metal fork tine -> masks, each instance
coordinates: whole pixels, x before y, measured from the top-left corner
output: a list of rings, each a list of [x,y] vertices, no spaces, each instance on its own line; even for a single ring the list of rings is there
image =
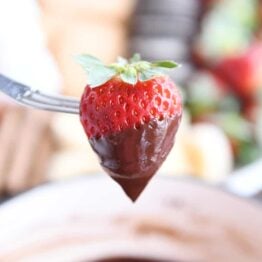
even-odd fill
[[[39,91],[36,91],[34,92],[35,96],[38,95],[43,98],[45,98],[55,101],[65,101],[71,104],[75,104],[79,105],[79,99],[74,98],[72,97],[68,97],[56,95],[56,96],[43,93]]]
[[[0,90],[17,101],[23,104],[37,108],[52,111],[63,112],[68,113],[79,114],[79,105],[80,103],[78,99],[59,96],[53,96],[37,91],[39,90],[33,91],[28,87],[22,84],[16,82],[0,74]]]
[[[47,104],[41,103],[31,100],[23,99],[22,103],[28,106],[49,111],[61,112],[75,114],[79,114],[79,108],[77,107],[58,106],[56,106],[51,104]]]
[[[62,106],[75,107],[79,107],[79,101],[75,100],[67,99],[62,99],[64,98],[54,96],[52,97],[48,95],[43,95],[45,94],[38,92],[40,91],[33,91],[28,95],[24,96],[24,99],[31,100],[36,102],[48,104],[56,106]]]

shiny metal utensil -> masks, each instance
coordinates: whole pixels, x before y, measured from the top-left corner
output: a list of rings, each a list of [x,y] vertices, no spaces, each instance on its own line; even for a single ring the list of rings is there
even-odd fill
[[[79,103],[80,103],[79,99],[63,96],[55,96],[46,94],[41,92],[37,90],[33,90],[29,87],[20,83],[16,82],[5,76],[0,74],[0,91],[7,95],[21,104],[40,109],[45,110],[59,112],[75,114],[79,114]]]

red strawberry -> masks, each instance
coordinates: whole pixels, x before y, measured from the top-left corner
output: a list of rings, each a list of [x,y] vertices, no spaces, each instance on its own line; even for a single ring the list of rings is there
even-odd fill
[[[262,80],[262,43],[255,43],[243,54],[239,56],[232,57],[226,58],[223,60],[216,66],[215,71],[219,77],[221,77],[224,81],[228,83],[229,87],[237,95],[244,100],[249,100],[255,97],[259,88],[261,88]]]
[[[150,179],[155,173],[163,162],[172,148],[174,141],[174,137],[179,125],[182,113],[181,97],[175,85],[168,76],[162,74],[158,69],[161,68],[172,68],[178,65],[171,61],[162,61],[151,63],[144,61],[139,61],[137,55],[130,63],[122,58],[119,64],[115,64],[106,67],[98,60],[89,56],[83,56],[80,61],[87,69],[90,77],[96,81],[95,84],[89,83],[86,87],[81,100],[80,112],[81,122],[88,137],[93,150],[98,154],[102,166],[111,177],[120,184],[128,196],[134,201],[142,191]],[[96,78],[91,76],[95,70],[100,70],[103,72]],[[101,83],[96,79],[102,76],[104,77]],[[94,60],[96,64],[94,70],[92,67]]]

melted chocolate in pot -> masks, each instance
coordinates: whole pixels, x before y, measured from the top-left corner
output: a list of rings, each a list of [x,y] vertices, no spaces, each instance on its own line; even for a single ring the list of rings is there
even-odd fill
[[[107,173],[118,183],[119,183],[127,195],[134,201],[135,201],[166,158],[174,143],[174,139],[178,128],[181,116],[164,118],[162,121],[158,120],[152,120],[148,123],[142,125],[139,129],[129,128],[117,133],[103,136],[99,139],[93,138],[89,139],[91,146],[100,158],[101,164]]]

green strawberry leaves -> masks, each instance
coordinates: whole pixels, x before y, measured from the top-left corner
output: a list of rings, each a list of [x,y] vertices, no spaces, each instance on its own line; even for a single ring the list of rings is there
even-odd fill
[[[179,64],[171,60],[162,60],[158,61],[152,62],[152,65],[158,67],[172,69],[180,66]]]
[[[144,81],[148,80],[154,77],[154,76],[163,75],[164,75],[165,71],[158,68],[149,68],[149,69],[141,71],[139,75],[139,80],[143,82]]]
[[[95,87],[103,84],[115,76],[119,76],[124,82],[134,85],[139,81],[147,81],[155,76],[167,74],[166,73],[167,70],[173,69],[179,66],[177,63],[171,60],[165,60],[155,61],[151,63],[147,61],[141,60],[140,54],[134,54],[132,58],[128,60],[122,57],[118,57],[117,62],[109,65],[105,65],[102,61],[95,57],[90,55],[85,54],[76,57],[77,62],[84,68],[88,75],[88,85],[91,87]]]
[[[76,61],[81,65],[82,65],[84,69],[88,69],[93,67],[95,66],[104,65],[102,61],[95,57],[90,55],[84,54],[85,55],[80,55],[76,57]]]
[[[141,57],[140,54],[136,53],[132,56],[134,57],[131,57],[129,61],[131,62],[129,63],[135,63],[141,61]]]
[[[81,55],[76,57],[77,62],[81,65],[88,74],[88,84],[92,87],[93,87],[101,85],[109,80],[116,74],[115,70],[109,67],[104,65],[102,61],[90,55]]]
[[[88,85],[89,83],[90,87],[93,87],[101,85],[109,80],[113,77],[114,77],[116,73],[114,69],[108,68],[104,66],[94,66],[96,67],[92,67],[89,71],[88,69]]]
[[[137,73],[136,69],[132,67],[128,67],[124,72],[120,74],[121,79],[125,82],[133,85],[136,84],[137,80]]]

